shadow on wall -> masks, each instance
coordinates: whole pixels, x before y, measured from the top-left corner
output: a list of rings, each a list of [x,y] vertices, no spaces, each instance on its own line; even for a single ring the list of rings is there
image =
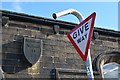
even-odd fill
[[[24,55],[23,50],[23,43],[22,42],[14,41],[13,42],[7,43],[2,45],[2,68],[5,73],[15,73],[19,72],[23,73],[27,72],[27,68],[32,66],[27,60]]]

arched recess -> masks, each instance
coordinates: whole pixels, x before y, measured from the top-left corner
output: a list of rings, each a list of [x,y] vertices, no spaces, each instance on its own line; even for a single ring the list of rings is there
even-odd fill
[[[94,58],[92,65],[93,63],[93,70],[99,72],[101,75],[102,73],[102,68],[104,64],[105,66],[105,64],[114,62],[118,64],[120,64],[120,51],[109,51],[107,52],[99,54],[95,59]]]

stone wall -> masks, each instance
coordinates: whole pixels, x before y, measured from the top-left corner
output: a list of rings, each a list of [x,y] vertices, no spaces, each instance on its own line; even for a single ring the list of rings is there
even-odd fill
[[[2,27],[2,67],[4,72],[5,78],[49,78],[49,79],[57,77],[58,78],[82,78],[87,78],[86,73],[86,68],[85,63],[80,57],[70,42],[67,37],[67,33],[71,30],[69,29],[60,28],[59,34],[55,34],[54,31],[54,27],[53,29],[54,24],[50,26],[47,25],[37,24],[26,22],[17,21],[9,20],[7,25],[3,26]],[[109,36],[110,35],[105,35],[101,32],[94,31],[97,32],[98,36],[96,39],[94,37],[91,42],[91,48],[90,46],[91,51],[92,61],[100,54],[104,53],[108,51],[119,51],[120,49],[119,44],[120,46],[120,42],[119,37]],[[41,55],[37,63],[33,65],[29,63],[24,55],[23,50],[23,41],[24,37],[29,37],[42,40],[42,44]],[[94,72],[94,73],[96,76],[100,74]],[[72,74],[76,74],[76,76],[74,75]]]

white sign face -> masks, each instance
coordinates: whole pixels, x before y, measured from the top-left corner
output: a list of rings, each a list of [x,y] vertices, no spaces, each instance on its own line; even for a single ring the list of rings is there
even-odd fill
[[[95,15],[97,14],[94,13],[92,14],[82,22],[70,32],[68,33],[68,37],[73,45],[80,55],[85,62],[86,59],[88,54],[88,50],[90,43],[91,38],[94,25]]]
[[[76,44],[83,54],[84,55],[85,55],[85,51],[87,44],[88,38],[89,36],[87,35],[89,35],[91,23],[92,19],[91,19],[85,23],[80,27],[75,30],[75,31],[70,34],[70,35],[75,42]]]

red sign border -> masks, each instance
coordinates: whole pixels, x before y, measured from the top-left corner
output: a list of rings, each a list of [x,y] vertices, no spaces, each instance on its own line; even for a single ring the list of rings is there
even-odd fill
[[[87,18],[74,28],[68,33],[68,37],[71,42],[81,57],[83,61],[86,61],[88,53],[88,51],[90,44],[91,39],[94,26],[94,25],[96,14],[94,11],[90,16],[87,17]],[[92,17],[92,21],[89,34],[88,39],[88,40],[85,51],[85,55],[84,55],[74,41],[70,35],[71,33],[81,26],[86,22],[91,19]]]

